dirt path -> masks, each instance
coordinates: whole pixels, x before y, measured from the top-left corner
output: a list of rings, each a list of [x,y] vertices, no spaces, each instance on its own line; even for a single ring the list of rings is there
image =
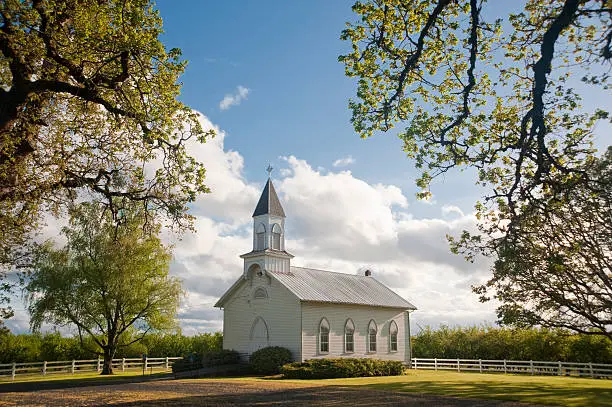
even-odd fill
[[[430,395],[377,391],[367,389],[325,386],[318,386],[307,382],[298,384],[279,381],[262,382],[206,379],[197,380],[169,380],[60,389],[23,392],[16,392],[0,394],[0,407],[17,406],[148,406],[161,407],[250,405],[255,406],[393,406],[501,406],[506,407],[527,405],[518,403],[486,400],[464,399]]]

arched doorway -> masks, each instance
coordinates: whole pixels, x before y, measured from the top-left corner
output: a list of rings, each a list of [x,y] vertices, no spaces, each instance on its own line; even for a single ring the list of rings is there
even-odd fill
[[[260,349],[268,346],[269,342],[269,336],[267,324],[263,318],[257,317],[253,323],[251,330],[250,341],[250,354]]]

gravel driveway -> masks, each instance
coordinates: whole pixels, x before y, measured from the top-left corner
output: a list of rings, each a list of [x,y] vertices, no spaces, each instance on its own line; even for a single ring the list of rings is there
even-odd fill
[[[102,406],[106,405],[121,406],[169,406],[173,407],[192,406],[224,406],[239,405],[262,406],[421,406],[527,406],[527,404],[486,400],[464,399],[440,396],[380,391],[351,387],[318,386],[308,382],[300,383],[290,383],[279,381],[262,382],[213,379],[187,379],[185,380],[163,380],[144,382],[22,392],[12,392],[0,394],[0,406]]]

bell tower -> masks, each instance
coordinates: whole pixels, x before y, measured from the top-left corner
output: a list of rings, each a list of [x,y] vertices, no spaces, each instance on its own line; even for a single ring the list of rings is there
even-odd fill
[[[294,256],[285,251],[285,214],[273,185],[270,175],[272,168],[268,165],[268,179],[253,214],[253,251],[239,256],[244,259],[244,278],[251,278],[253,273],[261,276],[265,275],[267,271],[290,272],[290,260]]]

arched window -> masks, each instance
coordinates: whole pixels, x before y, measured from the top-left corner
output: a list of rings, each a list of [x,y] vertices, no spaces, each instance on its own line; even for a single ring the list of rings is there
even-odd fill
[[[320,323],[319,328],[319,349],[320,353],[329,353],[329,336],[330,328],[329,323],[326,318],[323,318]]]
[[[281,229],[279,225],[278,224],[274,224],[272,228],[272,249],[279,250],[281,250]]]
[[[261,223],[257,226],[256,233],[256,250],[264,250],[265,248],[265,237],[266,231],[265,226]]]
[[[371,320],[368,326],[368,351],[371,352],[376,352],[377,350],[377,326],[374,320]]]
[[[254,298],[257,299],[264,299],[268,297],[267,293],[265,289],[261,287],[260,287],[256,289],[254,293]]]
[[[389,350],[392,352],[396,352],[398,349],[398,327],[395,321],[391,321],[390,325],[389,326],[389,335],[390,341]]]
[[[353,322],[350,318],[345,322],[344,339],[344,349],[345,353],[354,353],[354,335],[355,327]]]

